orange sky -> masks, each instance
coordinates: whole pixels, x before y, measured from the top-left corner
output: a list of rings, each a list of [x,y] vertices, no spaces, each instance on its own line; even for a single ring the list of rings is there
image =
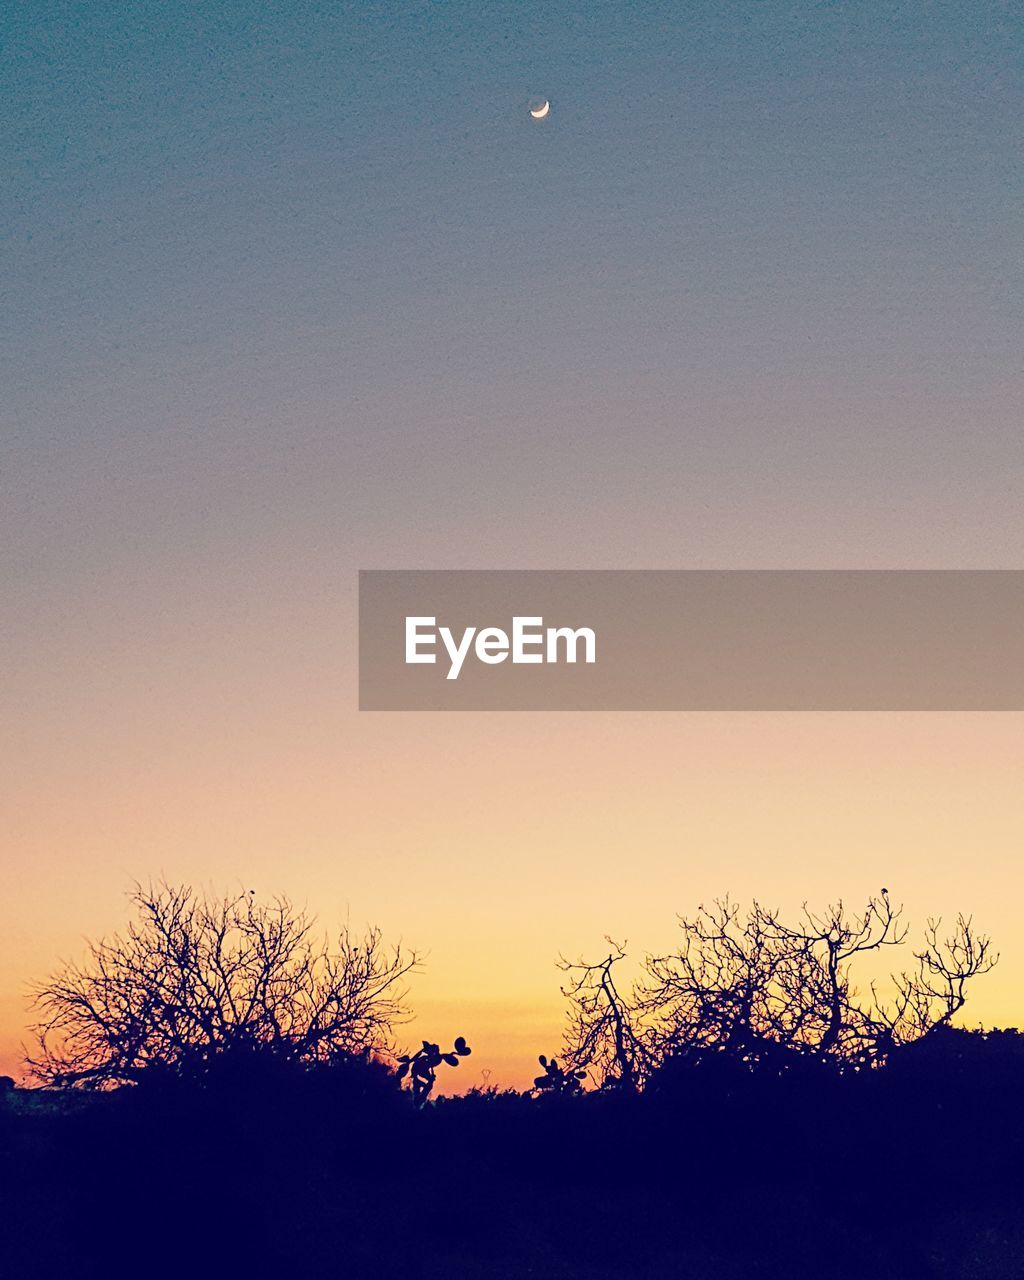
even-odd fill
[[[1019,802],[1024,717],[1017,715],[350,715],[337,718],[311,701],[283,727],[277,697],[244,695],[241,677],[235,694],[198,722],[189,705],[106,706],[104,722],[67,720],[38,768],[24,754],[13,830],[17,847],[2,939],[4,1066],[12,1070],[20,1030],[19,987],[80,946],[81,935],[115,928],[126,916],[122,893],[132,876],[162,872],[174,879],[286,892],[315,909],[324,923],[371,920],[429,954],[411,992],[419,1017],[407,1036],[468,1037],[475,1053],[460,1069],[459,1084],[529,1081],[536,1053],[557,1049],[561,1018],[556,953],[597,952],[605,932],[654,949],[671,943],[674,914],[724,890],[789,906],[843,896],[856,903],[885,883],[919,926],[927,915],[970,910],[1003,950],[999,969],[979,984],[967,1010],[967,1022],[1016,1023],[1024,1013],[1024,954],[1017,944],[1023,820]],[[104,753],[89,753],[89,738],[101,728],[117,736]]]

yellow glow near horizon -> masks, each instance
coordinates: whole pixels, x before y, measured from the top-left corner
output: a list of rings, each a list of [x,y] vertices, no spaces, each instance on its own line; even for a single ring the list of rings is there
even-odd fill
[[[156,874],[218,888],[245,883],[266,896],[282,890],[315,912],[325,927],[370,921],[425,953],[425,966],[410,984],[414,1018],[399,1039],[467,1037],[474,1051],[445,1086],[529,1084],[538,1053],[558,1052],[562,1015],[557,956],[595,955],[606,933],[629,941],[632,953],[672,945],[676,914],[725,891],[797,909],[802,900],[860,902],[884,884],[904,903],[915,934],[928,916],[970,912],[1003,952],[999,968],[975,985],[962,1022],[1000,1024],[1021,1022],[1024,957],[1016,942],[1023,818],[1018,802],[1024,718],[1016,715],[370,716],[310,720],[300,736],[268,722],[239,737],[217,729],[223,707],[195,722],[186,714],[169,726],[159,749],[127,705],[107,712],[124,727],[101,761],[87,751],[88,724],[71,718],[46,770],[23,760],[10,889],[19,905],[0,942],[5,991],[1,1006],[3,1070],[16,1075],[25,1019],[21,991],[92,937],[120,927],[126,916],[125,889],[133,878]]]

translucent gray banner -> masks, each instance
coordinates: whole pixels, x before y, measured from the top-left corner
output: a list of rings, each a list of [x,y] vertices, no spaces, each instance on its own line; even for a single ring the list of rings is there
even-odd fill
[[[371,570],[359,574],[359,703],[362,710],[1024,710],[1024,571],[802,571],[509,571]]]

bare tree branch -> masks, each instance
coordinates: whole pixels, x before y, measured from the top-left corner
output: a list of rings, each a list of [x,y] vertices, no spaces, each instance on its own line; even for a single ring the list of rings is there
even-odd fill
[[[89,944],[85,960],[67,964],[35,990],[37,1052],[28,1059],[30,1069],[43,1084],[100,1087],[137,1081],[153,1069],[179,1077],[199,1076],[227,1054],[262,1053],[300,1064],[324,1063],[347,1053],[388,1051],[392,1027],[405,1015],[403,980],[418,963],[416,954],[385,945],[376,928],[359,940],[344,930],[334,945],[314,933],[312,921],[283,897],[262,904],[250,893],[217,899],[199,895],[188,886],[137,885],[131,896],[136,915],[123,933]]]
[[[855,969],[865,956],[905,944],[909,930],[884,889],[859,912],[850,912],[840,901],[817,913],[805,906],[796,923],[786,923],[777,911],[755,902],[745,911],[727,897],[699,907],[693,918],[680,918],[681,943],[673,952],[645,957],[641,979],[627,998],[616,989],[611,970],[625,955],[616,944],[607,958],[595,964],[560,965],[573,979],[563,991],[570,1001],[570,1018],[564,1054],[571,1067],[595,1069],[599,1083],[617,1081],[636,1087],[669,1060],[715,1053],[750,1066],[769,1063],[782,1069],[800,1057],[857,1069],[883,1060],[892,1049],[950,1021],[965,1004],[968,984],[997,963],[988,938],[975,932],[970,919],[960,915],[950,936],[940,939],[938,922],[929,921],[915,972],[891,977],[895,995],[884,1001],[873,983],[862,998],[854,984]]]

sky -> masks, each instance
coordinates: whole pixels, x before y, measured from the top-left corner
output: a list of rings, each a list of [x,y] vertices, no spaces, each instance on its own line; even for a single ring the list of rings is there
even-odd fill
[[[720,892],[782,904],[864,898],[885,883],[915,921],[964,909],[993,934],[1003,959],[969,1004],[967,1022],[1024,1020],[1022,715],[377,714],[356,711],[356,575],[358,568],[1020,568],[1024,559],[1022,148],[1024,21],[1017,5],[992,3],[550,4],[42,3],[0,13],[0,292],[0,813],[0,1068],[18,1075],[27,985],[125,919],[131,881],[152,876],[290,895],[331,927],[372,922],[428,954],[410,993],[419,1019],[402,1034],[471,1040],[460,1082],[526,1083],[560,1037],[559,954],[596,954],[609,932],[638,951],[671,943],[675,915]],[[542,122],[526,110],[537,95],[553,104]]]

